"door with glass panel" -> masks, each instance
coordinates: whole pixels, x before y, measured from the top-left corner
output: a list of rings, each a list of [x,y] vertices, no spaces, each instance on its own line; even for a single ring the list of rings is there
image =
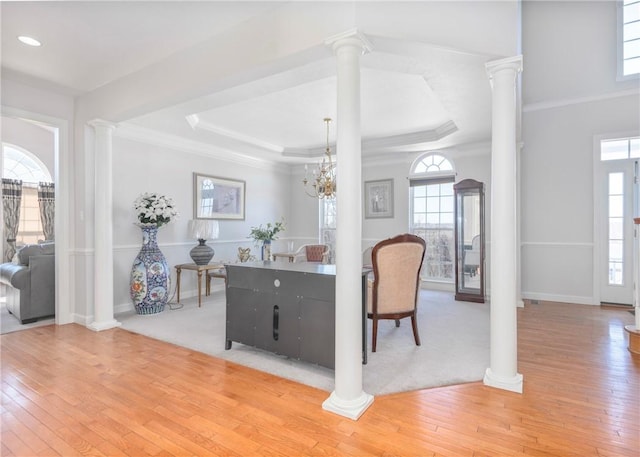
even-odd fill
[[[636,248],[636,230],[633,219],[638,216],[638,205],[637,160],[628,157],[618,160],[604,160],[600,163],[601,173],[597,184],[600,188],[600,211],[599,221],[600,245],[599,267],[600,303],[633,305],[634,299],[634,264]],[[603,151],[607,150],[607,145],[603,143]]]

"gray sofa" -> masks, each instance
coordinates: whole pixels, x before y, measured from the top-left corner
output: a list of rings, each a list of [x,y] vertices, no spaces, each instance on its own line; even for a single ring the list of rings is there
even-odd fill
[[[6,285],[7,293],[7,309],[12,314],[23,324],[33,322],[40,318],[47,317],[55,315],[55,242],[45,242],[40,244],[26,245],[18,250],[13,262],[0,264],[0,282]]]

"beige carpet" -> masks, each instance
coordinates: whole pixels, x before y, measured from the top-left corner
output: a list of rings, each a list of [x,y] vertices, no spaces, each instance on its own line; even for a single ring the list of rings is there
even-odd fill
[[[55,324],[55,318],[45,318],[29,324],[21,324],[17,318],[9,313],[4,302],[0,301],[0,334],[4,334],[27,329],[41,326]]]
[[[409,318],[404,320],[398,329],[392,321],[379,323],[378,347],[376,354],[370,351],[370,321],[368,333],[368,363],[363,366],[363,387],[366,393],[377,395],[481,380],[489,363],[489,305],[454,301],[451,293],[422,290],[420,298],[418,324],[422,345],[418,347],[414,342]],[[224,292],[218,292],[207,298],[199,309],[195,298],[187,300],[183,308],[172,310],[168,306],[162,314],[140,316],[132,312],[116,315],[124,329],[189,348],[331,392],[334,388],[334,370],[280,356],[237,343],[229,351],[225,350],[225,307]]]

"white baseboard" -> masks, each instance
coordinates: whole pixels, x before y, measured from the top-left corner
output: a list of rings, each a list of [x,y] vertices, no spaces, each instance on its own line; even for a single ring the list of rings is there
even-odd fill
[[[575,296],[564,295],[556,294],[551,294],[528,292],[522,292],[522,298],[524,299],[556,302],[573,304],[594,305],[600,305],[594,301],[593,297]]]

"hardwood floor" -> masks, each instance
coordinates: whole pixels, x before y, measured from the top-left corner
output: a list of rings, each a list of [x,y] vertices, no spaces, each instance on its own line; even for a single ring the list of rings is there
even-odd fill
[[[376,397],[374,403],[357,422],[321,410],[328,393],[176,346],[117,329],[96,333],[77,325],[41,327],[0,336],[2,363],[1,456],[103,455],[152,456],[212,455],[255,456],[343,455],[348,456],[495,456],[518,455],[551,456],[638,456],[640,452],[640,358],[628,352],[624,325],[634,322],[629,311],[586,306],[544,303],[519,309],[519,370],[524,376],[524,394],[510,393],[476,383]]]

